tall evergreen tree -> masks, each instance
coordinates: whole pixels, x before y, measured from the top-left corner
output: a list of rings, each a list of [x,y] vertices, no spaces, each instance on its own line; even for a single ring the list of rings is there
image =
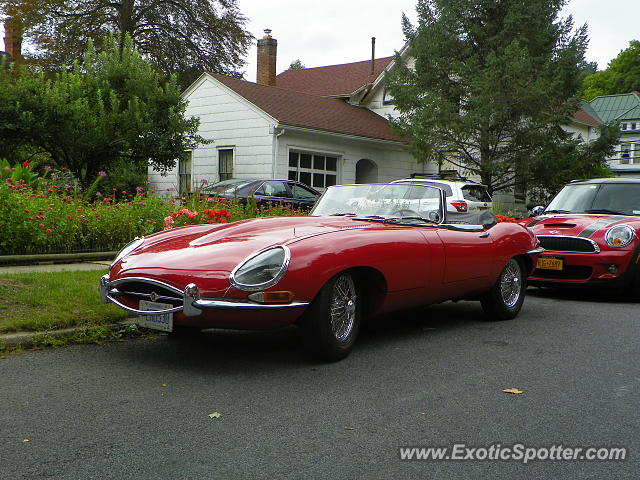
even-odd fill
[[[23,18],[26,29],[25,40],[35,47],[35,59],[47,68],[57,69],[62,65],[71,65],[74,60],[81,59],[90,39],[99,50],[106,34],[114,34],[122,47],[126,36],[131,36],[137,49],[166,73],[177,73],[184,77],[183,85],[204,71],[234,75],[245,64],[244,59],[253,37],[244,29],[245,18],[237,8],[237,0],[173,0],[169,1],[149,0],[6,0],[0,8],[7,16],[17,11]]]
[[[409,42],[408,57],[415,59],[415,65],[408,65],[396,54],[397,66],[387,84],[400,115],[393,123],[399,131],[409,138],[411,151],[419,161],[450,162],[464,171],[479,175],[491,192],[513,187],[520,191],[535,172],[542,153],[550,151],[550,146],[570,142],[569,135],[562,129],[578,108],[577,92],[587,41],[586,25],[573,32],[573,19],[558,20],[558,14],[567,0],[418,0],[418,23],[416,28],[403,18],[404,30]],[[594,169],[603,165],[604,157],[594,163]],[[554,160],[546,156],[545,162]]]

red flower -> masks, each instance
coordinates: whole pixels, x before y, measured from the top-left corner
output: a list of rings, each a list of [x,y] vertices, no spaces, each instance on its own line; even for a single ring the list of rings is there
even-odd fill
[[[26,161],[22,163],[22,167],[25,168],[29,167],[30,164],[29,161]]]

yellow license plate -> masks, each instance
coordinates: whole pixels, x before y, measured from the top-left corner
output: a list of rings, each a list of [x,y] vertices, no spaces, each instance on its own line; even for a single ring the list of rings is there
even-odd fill
[[[536,267],[537,269],[558,270],[563,270],[563,258],[545,257],[539,257],[537,260]]]

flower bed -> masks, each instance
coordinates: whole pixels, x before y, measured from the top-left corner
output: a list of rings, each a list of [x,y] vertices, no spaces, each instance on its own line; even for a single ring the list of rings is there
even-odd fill
[[[58,178],[48,181],[41,178],[39,182],[28,183],[22,179],[5,178],[0,187],[0,255],[61,253],[118,250],[133,238],[147,235],[165,229],[189,224],[206,223],[222,223],[260,216],[304,215],[301,211],[293,210],[279,205],[260,209],[251,201],[245,204],[218,198],[201,197],[196,194],[183,201],[157,195],[153,192],[138,188],[135,194],[124,192],[114,192],[107,197],[95,189],[97,181],[84,193],[72,184],[59,185]]]

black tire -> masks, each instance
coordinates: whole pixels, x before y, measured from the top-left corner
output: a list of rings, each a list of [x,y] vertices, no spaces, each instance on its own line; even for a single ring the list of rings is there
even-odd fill
[[[499,321],[514,319],[518,314],[524,302],[526,285],[526,281],[522,264],[516,258],[511,258],[504,267],[498,279],[491,289],[486,293],[480,299],[483,310],[490,320]]]
[[[312,303],[300,323],[305,347],[317,357],[325,361],[332,362],[340,360],[348,356],[355,342],[360,328],[362,313],[362,300],[359,295],[359,290],[354,274],[347,272],[342,272],[334,277],[325,284]]]

